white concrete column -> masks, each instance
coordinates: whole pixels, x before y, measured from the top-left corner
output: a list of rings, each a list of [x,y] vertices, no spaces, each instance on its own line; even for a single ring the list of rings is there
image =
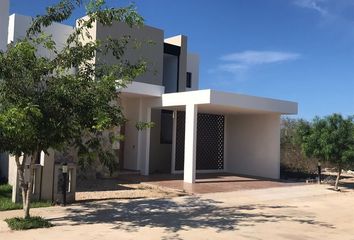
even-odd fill
[[[151,129],[149,128],[145,128],[147,129],[139,130],[138,135],[138,146],[137,155],[138,163],[138,167],[142,175],[149,175],[149,165],[150,143],[150,135]],[[146,99],[140,98],[139,101],[139,116],[138,120],[142,122],[151,122],[151,109],[150,105],[146,101]]]
[[[187,106],[186,104],[185,123],[185,142],[184,165],[184,182],[190,183],[194,183],[195,182],[196,174],[196,150],[197,128],[197,120],[198,106],[194,104],[188,104]]]
[[[8,37],[8,32],[9,14],[9,0],[1,0],[0,3],[0,50],[5,51],[6,49]]]
[[[172,145],[171,162],[171,173],[174,174],[176,172],[175,169],[176,150],[176,143],[177,125],[177,112],[175,109],[173,112],[173,124],[172,141]]]
[[[149,175],[149,169],[150,151],[150,140],[151,128],[148,128],[144,131],[146,131],[146,139],[145,158],[144,171],[144,175]],[[151,109],[149,106],[146,110],[146,120],[147,122],[151,122]]]
[[[143,156],[142,156],[144,152],[146,144],[145,146],[144,142],[145,138],[145,134],[144,130],[136,130],[138,131],[137,148],[137,166],[141,173],[141,174],[145,174],[145,162]],[[138,113],[138,121],[141,122],[145,121],[146,120],[144,114],[143,107],[144,109],[142,98],[139,98]]]

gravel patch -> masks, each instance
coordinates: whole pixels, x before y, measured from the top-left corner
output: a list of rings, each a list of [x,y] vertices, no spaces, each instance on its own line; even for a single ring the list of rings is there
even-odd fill
[[[128,199],[151,198],[169,198],[186,195],[184,193],[176,190],[164,188],[152,185],[141,183],[131,183],[127,182],[121,183],[121,181],[114,179],[100,179],[98,180],[90,180],[80,181],[78,185],[78,189],[75,196],[76,201],[99,200],[116,199]]]

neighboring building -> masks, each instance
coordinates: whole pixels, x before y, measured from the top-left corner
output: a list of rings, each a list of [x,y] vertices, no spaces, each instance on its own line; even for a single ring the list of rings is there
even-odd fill
[[[6,49],[7,41],[8,26],[9,16],[9,1],[7,0],[3,0],[1,1],[0,2],[0,51]]]
[[[9,4],[8,0],[4,0],[6,1],[0,1],[0,51],[5,50],[6,48],[7,41],[8,23],[9,18],[8,16],[9,8]],[[4,179],[8,179],[8,160],[6,155],[0,153],[0,182]]]
[[[132,82],[126,89],[122,89],[121,100],[125,115],[129,121],[119,130],[125,134],[125,141],[117,146],[117,159],[122,169],[138,171],[145,176],[151,173],[184,173],[184,181],[190,183],[195,182],[195,172],[225,172],[265,177],[277,179],[280,175],[280,118],[282,114],[297,114],[297,103],[285,101],[210,90],[199,90],[199,56],[188,52],[188,38],[181,35],[165,39],[163,30],[148,26],[137,28],[130,28],[122,23],[116,23],[108,28],[95,23],[92,32],[93,40],[98,39],[104,40],[109,36],[116,38],[127,35],[142,42],[153,40],[154,44],[144,44],[141,48],[135,49],[131,48],[126,53],[127,60],[134,61],[142,57],[148,60],[149,71]],[[15,14],[10,16],[8,41],[15,41],[23,35],[30,23],[31,18]],[[54,24],[47,29],[59,45],[74,28],[60,24]],[[42,156],[42,160],[43,170],[43,178],[48,178],[47,184],[52,186],[55,156]],[[155,122],[156,127],[138,132],[134,124],[139,121]],[[115,58],[97,55],[94,61],[112,63]]]

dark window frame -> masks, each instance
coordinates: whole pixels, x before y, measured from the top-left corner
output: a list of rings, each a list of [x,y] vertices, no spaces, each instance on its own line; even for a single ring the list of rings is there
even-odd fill
[[[178,57],[177,66],[177,87],[176,92],[179,92],[179,88],[180,82],[179,83],[180,66],[180,61],[181,47],[172,44],[166,43],[164,43],[164,53],[167,54],[173,55]]]
[[[176,56],[180,56],[181,48],[178,46],[167,43],[164,43],[164,53]]]
[[[186,75],[186,88],[192,88],[192,72],[187,72]]]

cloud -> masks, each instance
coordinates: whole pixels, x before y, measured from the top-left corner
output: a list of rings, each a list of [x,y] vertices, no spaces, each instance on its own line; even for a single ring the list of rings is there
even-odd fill
[[[300,58],[302,56],[298,53],[277,51],[262,51],[246,50],[248,51],[237,52],[224,55],[219,58],[219,64],[215,68],[209,69],[208,73],[218,76],[224,77],[224,74],[228,74],[230,76],[235,80],[242,81],[246,79],[249,74],[250,70],[254,67],[268,64],[281,63],[287,61],[295,60]]]
[[[239,67],[243,67],[251,65],[265,64],[294,60],[298,59],[301,55],[297,53],[288,52],[270,51],[245,51],[243,52],[234,53],[226,55],[225,55],[221,57],[221,60],[226,61],[230,61],[238,63]]]
[[[328,28],[328,32],[338,35],[339,34],[343,35],[343,37],[338,37],[341,39],[349,39],[348,41],[352,42],[354,37],[354,0],[291,0],[291,4],[297,8],[305,9],[312,13],[318,16],[318,26],[322,28]]]
[[[323,6],[326,1],[324,0],[295,0],[294,3],[296,5],[300,7],[305,8],[311,9],[319,13],[324,16],[329,14],[328,10]]]
[[[218,70],[219,70],[232,73],[242,71],[248,69],[248,66],[235,63],[232,63],[228,64],[221,64],[218,66]]]

